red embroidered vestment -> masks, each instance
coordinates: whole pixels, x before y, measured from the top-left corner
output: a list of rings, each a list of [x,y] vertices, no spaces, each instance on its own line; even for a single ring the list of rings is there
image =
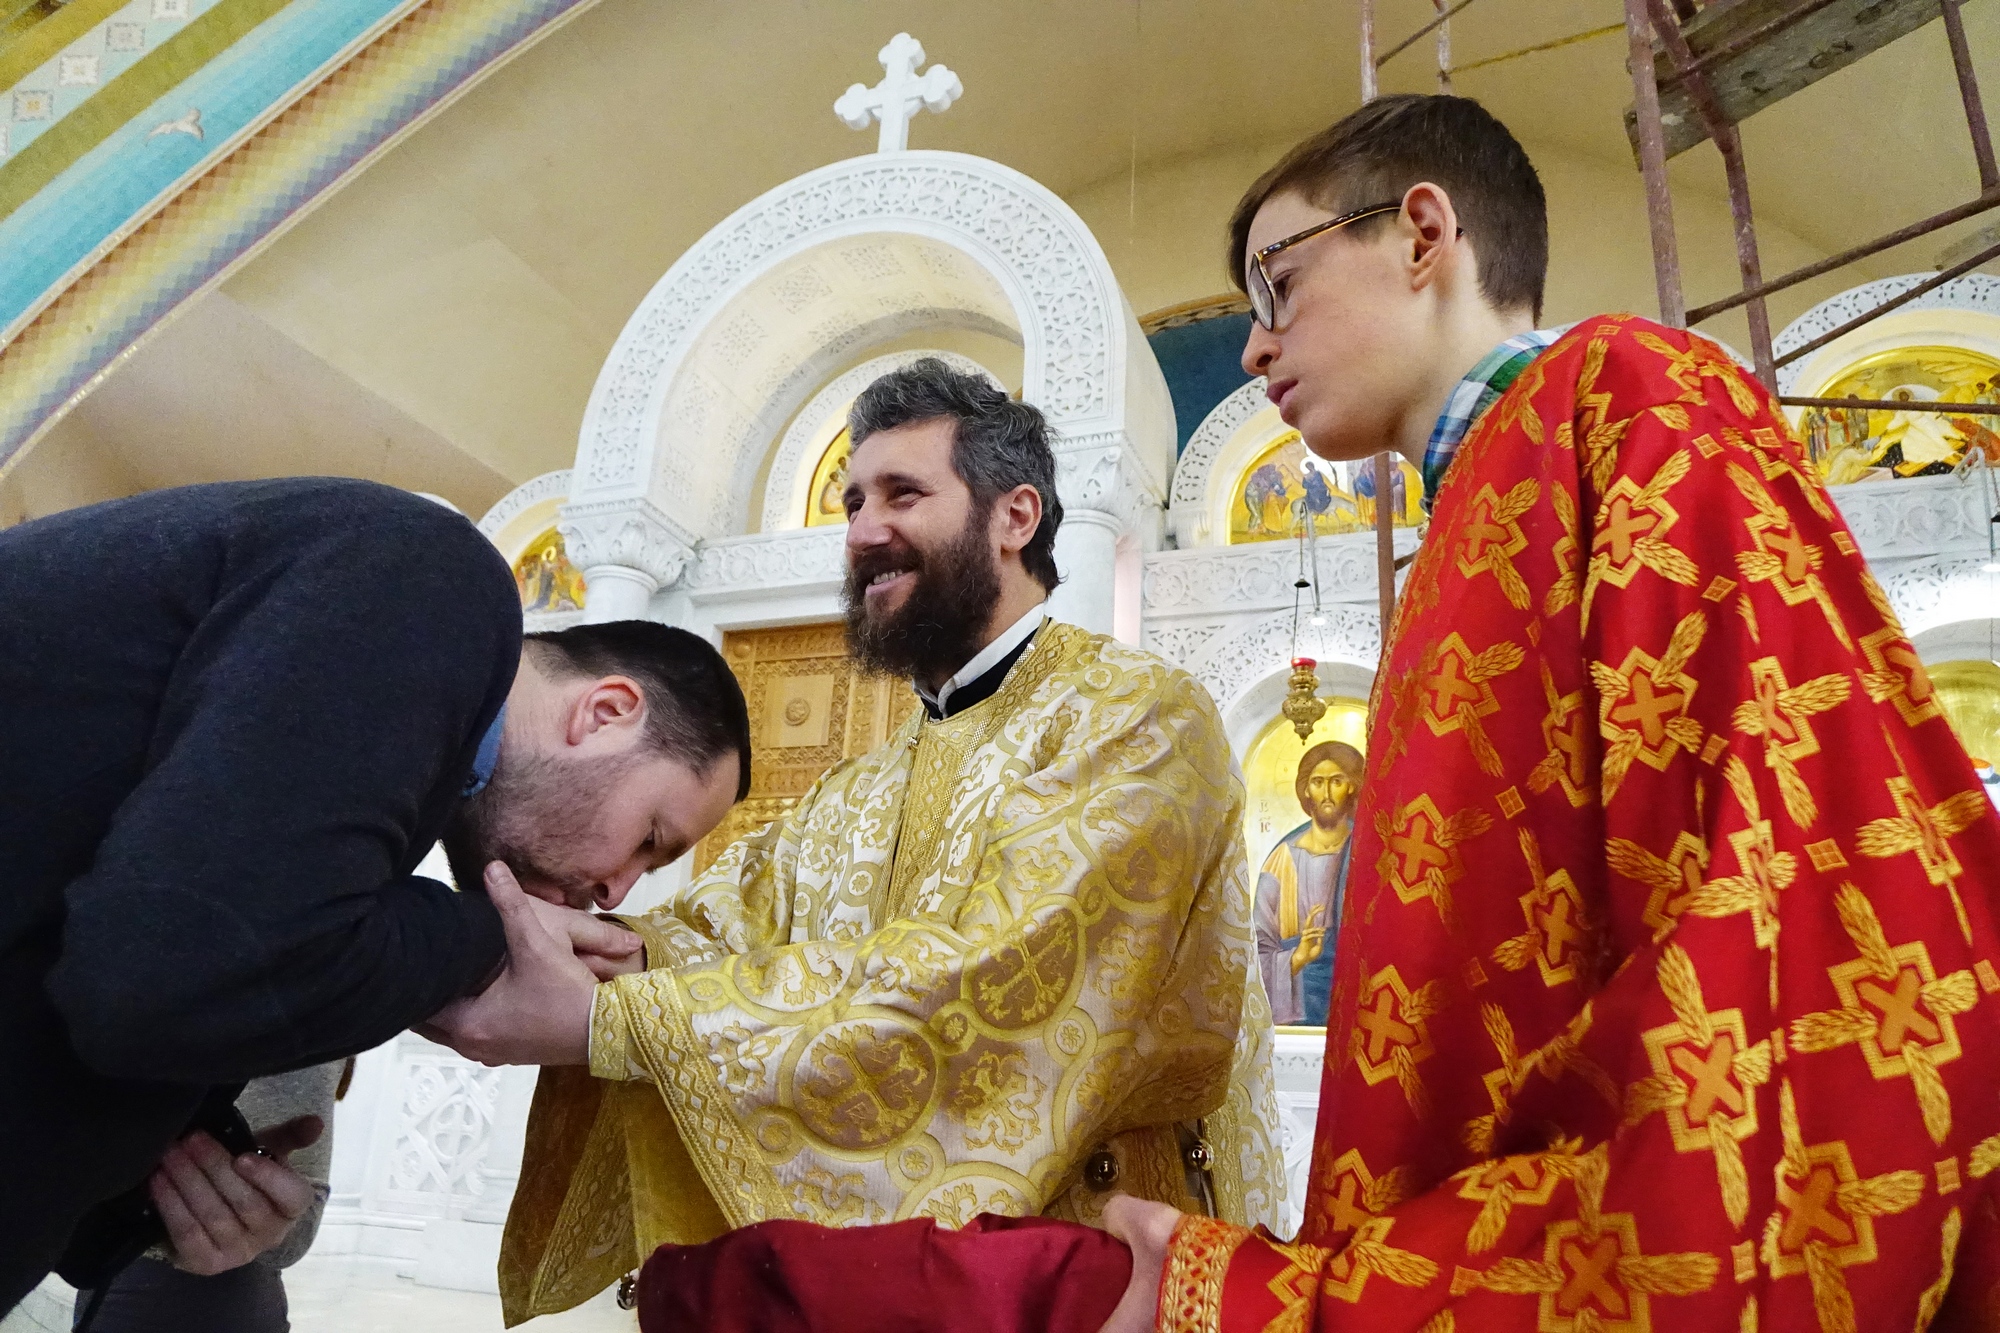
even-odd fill
[[[1222,1223],[1190,1218],[1177,1231],[1162,1291],[1162,1330],[1812,1330],[1988,1327],[2000,1275],[2000,1035],[1994,889],[2000,881],[2000,828],[1893,612],[1767,393],[1710,342],[1636,318],[1585,320],[1535,362],[1477,425],[1444,483],[1381,673],[1339,958],[1310,1195],[1299,1242],[1284,1246]]]

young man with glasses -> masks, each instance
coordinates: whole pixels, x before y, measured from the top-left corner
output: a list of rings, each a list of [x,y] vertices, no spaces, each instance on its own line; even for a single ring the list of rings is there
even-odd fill
[[[1885,597],[1771,397],[1715,343],[1627,315],[1585,319],[1560,336],[1536,330],[1547,252],[1543,193],[1525,154],[1497,120],[1462,98],[1381,98],[1297,148],[1250,189],[1232,223],[1229,261],[1257,315],[1243,362],[1321,458],[1361,459],[1388,446],[1422,469],[1432,518],[1387,639],[1338,944],[1319,1124],[1303,1227],[1294,1244],[1138,1199],[1111,1199],[1104,1216],[1131,1259],[1077,1233],[1052,1279],[1052,1234],[923,1235],[923,1282],[924,1307],[950,1310],[982,1282],[1019,1295],[983,1301],[978,1327],[1131,1330],[1699,1330],[1989,1327],[2000,1267],[2000,1040],[1995,895],[2000,829]],[[649,1295],[670,1310],[704,1269],[663,1252]],[[773,1238],[718,1243],[777,1251],[780,1272],[835,1253]],[[1042,1315],[1051,1294],[1092,1289],[1100,1303],[1059,1321]],[[829,1301],[808,1328],[853,1327]]]

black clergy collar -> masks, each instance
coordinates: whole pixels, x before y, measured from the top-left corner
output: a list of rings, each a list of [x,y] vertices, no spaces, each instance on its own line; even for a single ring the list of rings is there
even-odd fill
[[[921,689],[916,690],[930,721],[940,721],[972,707],[992,696],[1002,685],[1009,671],[1033,643],[1041,628],[1039,624],[1018,644],[979,676],[952,691],[942,708]]]

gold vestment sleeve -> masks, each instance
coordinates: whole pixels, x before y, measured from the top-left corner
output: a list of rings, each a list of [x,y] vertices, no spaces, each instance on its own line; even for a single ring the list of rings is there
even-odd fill
[[[1276,1222],[1283,1198],[1269,1076],[1269,1011],[1254,969],[1241,788],[1214,703],[1187,673],[1097,635],[1051,622],[996,695],[942,722],[913,718],[887,746],[833,768],[785,818],[730,847],[710,870],[631,926],[646,937],[648,970],[604,983],[593,1006],[593,1070],[605,1104],[623,1107],[625,1216],[638,1250],[775,1217],[846,1226],[927,1215],[956,1227],[982,1212],[1097,1217],[1105,1190],[1095,1162],[1113,1161],[1117,1189],[1188,1206],[1179,1135],[1205,1122],[1217,1205],[1232,1219]],[[616,1192],[577,1166],[562,1211]],[[553,1251],[542,1261],[538,1291],[585,1294],[591,1278],[552,1280]],[[618,1082],[637,1061],[647,1081]],[[569,1092],[546,1083],[538,1100]]]

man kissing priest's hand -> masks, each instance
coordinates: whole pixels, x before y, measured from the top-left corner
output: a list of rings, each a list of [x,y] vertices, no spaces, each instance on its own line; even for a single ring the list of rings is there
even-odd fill
[[[601,967],[628,945],[620,930],[577,909],[615,906],[642,874],[680,855],[720,819],[747,782],[749,740],[744,698],[718,652],[692,634],[645,622],[590,624],[523,639],[519,594],[504,559],[461,514],[406,491],[338,479],[293,479],[164,490],[43,518],[0,532],[0,592],[9,608],[0,655],[0,1041],[0,1315],[58,1264],[96,1284],[116,1269],[84,1264],[72,1241],[115,1198],[143,1215],[149,1181],[184,1181],[189,1212],[243,1200],[226,1244],[181,1260],[206,1269],[261,1245],[292,1190],[277,1161],[239,1156],[218,1172],[174,1170],[213,1155],[189,1132],[199,1107],[224,1112],[245,1080],[322,1063],[372,1047],[494,981],[512,996],[522,964],[507,961],[502,912],[531,915]],[[463,891],[414,873],[442,838]],[[153,1239],[92,1225],[107,1254]],[[515,877],[489,900],[481,872],[497,860]],[[171,1236],[176,1216],[154,1190],[152,1231]]]

